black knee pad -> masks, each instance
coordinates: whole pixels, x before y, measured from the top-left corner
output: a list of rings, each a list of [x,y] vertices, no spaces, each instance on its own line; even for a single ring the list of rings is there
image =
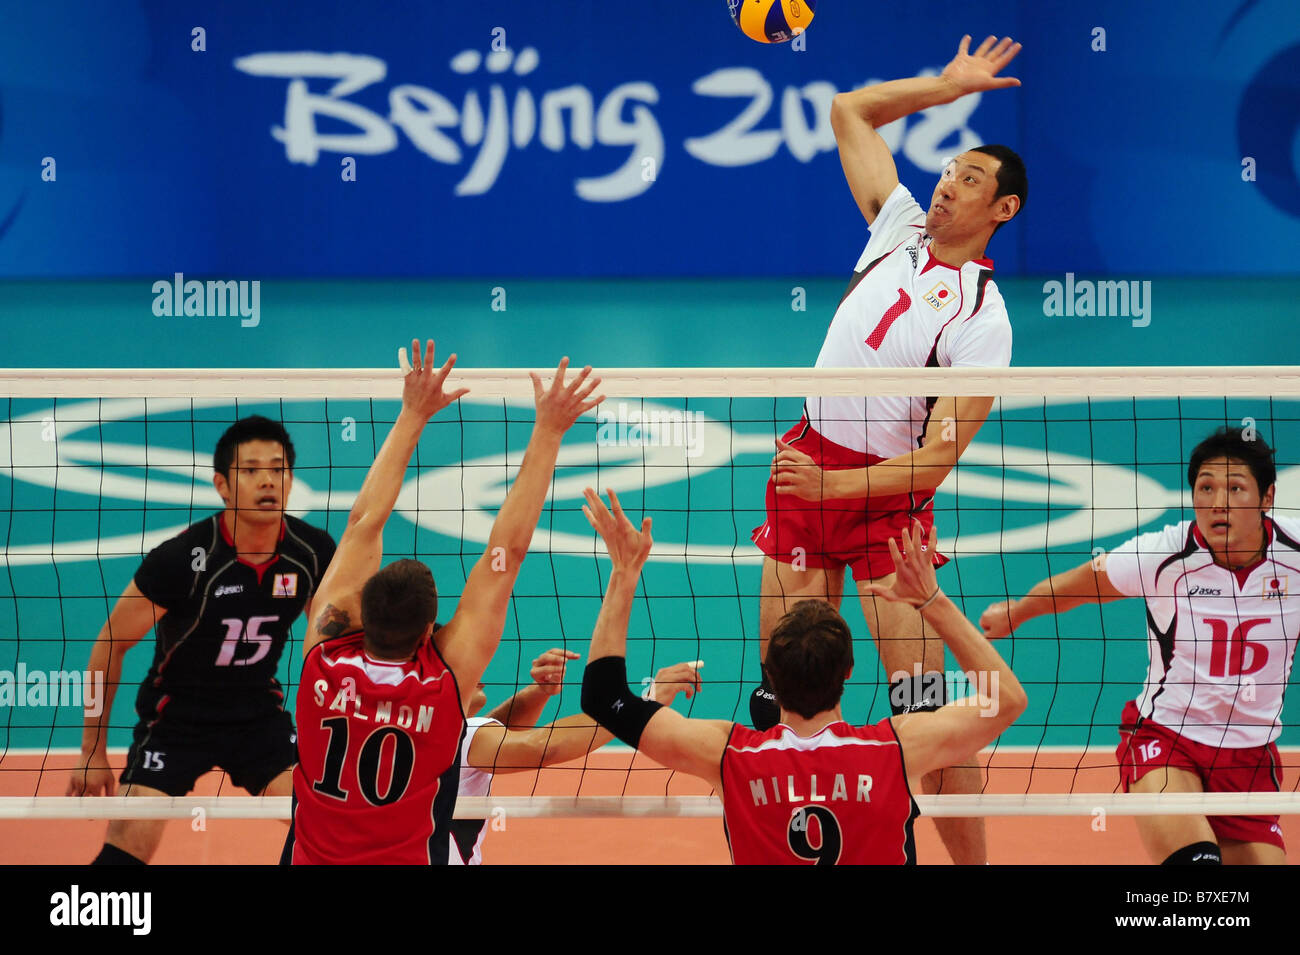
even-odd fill
[[[936,710],[946,704],[945,674],[936,671],[913,676],[908,676],[890,683],[889,701],[892,715],[900,715],[913,712],[923,712]]]
[[[1222,865],[1220,848],[1215,843],[1206,841],[1191,844],[1176,851],[1163,861],[1162,865]]]

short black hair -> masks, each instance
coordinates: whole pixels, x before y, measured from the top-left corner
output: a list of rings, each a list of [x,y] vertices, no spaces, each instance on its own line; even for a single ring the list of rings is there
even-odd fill
[[[996,199],[1009,195],[1016,195],[1020,201],[1017,217],[1023,211],[1027,198],[1027,172],[1022,158],[1012,148],[999,144],[976,146],[969,151],[983,153],[999,160],[1000,165],[996,175],[997,183]],[[995,227],[993,235],[1006,223],[1002,222]]]
[[[770,637],[765,665],[769,682],[780,706],[808,720],[840,703],[845,681],[853,665],[852,634],[840,614],[827,601],[809,599],[798,602],[778,622]]]
[[[257,440],[275,441],[283,446],[287,469],[292,472],[295,461],[295,451],[288,433],[283,424],[261,415],[254,415],[237,420],[226,430],[218,441],[214,454],[214,471],[228,478],[235,460],[237,448],[245,442]]]
[[[389,564],[371,577],[364,585],[361,594],[361,614],[366,643],[380,655],[393,658],[408,656],[415,650],[428,625],[435,622],[437,610],[437,592],[432,574],[428,567],[418,560],[402,559]]]
[[[1276,483],[1275,451],[1254,429],[1224,426],[1199,443],[1192,452],[1188,468],[1188,483],[1194,489],[1198,473],[1206,460],[1222,457],[1239,460],[1246,464],[1256,481],[1258,493],[1262,496]]]

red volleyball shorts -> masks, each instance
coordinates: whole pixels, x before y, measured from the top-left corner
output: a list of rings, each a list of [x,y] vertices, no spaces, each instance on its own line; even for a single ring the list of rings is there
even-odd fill
[[[1199,776],[1205,792],[1278,792],[1282,778],[1281,760],[1275,744],[1245,748],[1221,748],[1189,740],[1164,726],[1140,717],[1135,701],[1129,701],[1122,712],[1117,758],[1124,792],[1150,771],[1165,767],[1187,770]],[[1216,838],[1272,844],[1286,851],[1278,816],[1208,816],[1208,820]]]
[[[933,491],[869,498],[825,500],[815,503],[787,495],[777,495],[771,477],[766,488],[766,521],[752,532],[751,539],[766,556],[785,564],[802,561],[804,567],[838,570],[848,565],[855,580],[873,580],[895,572],[887,541],[897,539],[919,519],[927,536],[933,525]],[[885,459],[840,446],[814,431],[805,418],[788,431],[782,440],[811,457],[822,470],[862,469]],[[942,566],[948,559],[935,553],[934,566]]]

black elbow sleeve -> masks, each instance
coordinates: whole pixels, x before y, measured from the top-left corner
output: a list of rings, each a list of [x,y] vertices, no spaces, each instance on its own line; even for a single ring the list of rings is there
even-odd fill
[[[582,710],[622,741],[637,749],[645,727],[662,705],[655,701],[643,700],[628,688],[625,657],[608,656],[589,663],[584,672],[581,697]]]

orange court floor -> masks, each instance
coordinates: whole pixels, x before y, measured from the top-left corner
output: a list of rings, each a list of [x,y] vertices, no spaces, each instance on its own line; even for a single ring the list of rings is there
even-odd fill
[[[728,864],[730,858],[720,818],[510,818],[508,813],[493,822],[482,849],[485,864]],[[1131,816],[988,817],[989,859],[994,864],[1144,864],[1148,862]],[[662,769],[642,756],[626,752],[601,751],[576,762],[545,770],[498,776],[493,785],[494,796],[563,795],[702,795],[710,791],[700,780]],[[276,820],[209,819],[198,829],[191,820],[170,820],[154,862],[160,864],[209,865],[267,865],[277,863],[288,825]],[[1114,792],[1116,776],[1113,757],[1100,752],[1054,751],[1033,753],[995,753],[985,758],[986,793]],[[104,820],[0,819],[0,864],[80,864],[92,859],[102,844],[107,824]],[[0,756],[0,796],[63,796],[74,754]],[[949,863],[932,821],[923,817],[916,825],[917,854],[922,864]],[[200,779],[195,795],[247,795],[215,771]],[[1296,833],[1296,817],[1282,817],[1282,831]],[[1287,855],[1291,863],[1300,861],[1293,839]],[[1286,778],[1294,779],[1295,765],[1287,765]]]

